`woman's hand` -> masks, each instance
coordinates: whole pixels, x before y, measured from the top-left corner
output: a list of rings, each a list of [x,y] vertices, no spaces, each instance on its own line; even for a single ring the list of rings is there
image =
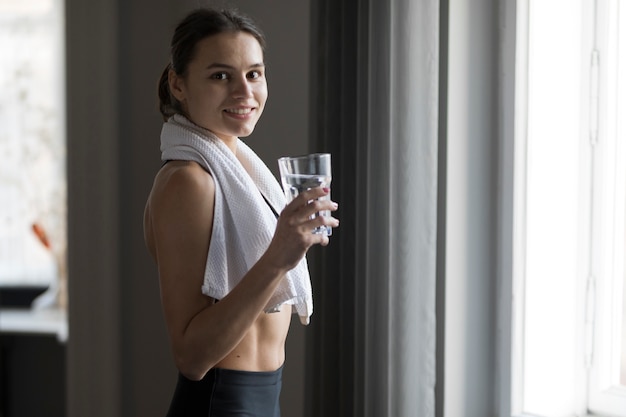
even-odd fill
[[[280,215],[274,236],[266,253],[273,261],[276,267],[289,270],[296,266],[312,245],[317,244],[324,246],[329,243],[329,238],[324,233],[314,234],[313,229],[320,226],[338,227],[339,220],[331,216],[313,215],[322,211],[337,211],[338,205],[329,199],[319,199],[328,195],[330,191],[328,188],[316,187],[301,193],[285,207]]]

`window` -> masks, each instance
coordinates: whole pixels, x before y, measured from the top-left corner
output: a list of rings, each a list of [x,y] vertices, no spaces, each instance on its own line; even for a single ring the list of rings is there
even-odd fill
[[[525,127],[515,140],[524,142],[516,158],[515,172],[525,187],[516,191],[514,217],[519,226],[515,235],[514,286],[516,293],[513,320],[514,347],[511,402],[513,415],[531,415],[544,417],[594,415],[626,416],[626,120],[626,21],[626,3],[622,0],[526,0],[518,2],[518,76],[525,78],[522,91],[515,93],[527,99],[515,115]]]
[[[0,208],[0,286],[45,286],[51,284],[60,274],[64,274],[66,235],[65,117],[63,0],[0,0],[0,67],[0,88],[3,93],[0,103],[0,193],[2,200]]]
[[[599,98],[597,123],[598,141],[593,147],[592,218],[593,225],[591,255],[592,279],[589,292],[590,306],[588,312],[590,372],[589,389],[589,408],[593,411],[615,415],[626,415],[626,298],[625,294],[626,288],[626,143],[626,81],[624,77],[626,70],[626,2],[618,0],[606,0],[598,2],[598,21],[596,33],[597,71]]]

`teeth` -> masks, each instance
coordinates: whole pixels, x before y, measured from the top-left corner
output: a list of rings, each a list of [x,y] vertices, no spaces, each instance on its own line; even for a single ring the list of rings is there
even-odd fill
[[[226,112],[243,115],[243,114],[247,114],[251,112],[251,109],[249,108],[245,109],[226,109]]]

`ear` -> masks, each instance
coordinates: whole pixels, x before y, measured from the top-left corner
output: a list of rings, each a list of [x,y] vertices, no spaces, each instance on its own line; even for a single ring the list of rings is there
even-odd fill
[[[169,88],[171,93],[178,101],[182,103],[185,98],[184,79],[177,74],[173,69],[170,69],[168,73],[168,80]]]

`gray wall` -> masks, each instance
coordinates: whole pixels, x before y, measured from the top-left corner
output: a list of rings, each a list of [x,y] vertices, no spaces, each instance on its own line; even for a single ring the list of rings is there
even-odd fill
[[[144,246],[142,231],[142,214],[146,198],[159,165],[159,134],[162,122],[156,108],[156,82],[167,60],[169,39],[174,26],[187,10],[197,6],[199,2],[155,1],[140,0],[95,3],[67,0],[69,245],[70,337],[68,348],[68,416],[163,416],[171,397],[176,375],[169,352],[160,306],[156,269]],[[283,0],[260,3],[251,1],[229,1],[255,18],[266,31],[269,47],[266,55],[270,93],[265,115],[248,142],[275,172],[275,159],[280,155],[304,153],[308,146],[308,122],[309,2]],[[303,414],[304,379],[304,328],[295,320],[289,337],[283,396],[283,413],[295,417]]]

